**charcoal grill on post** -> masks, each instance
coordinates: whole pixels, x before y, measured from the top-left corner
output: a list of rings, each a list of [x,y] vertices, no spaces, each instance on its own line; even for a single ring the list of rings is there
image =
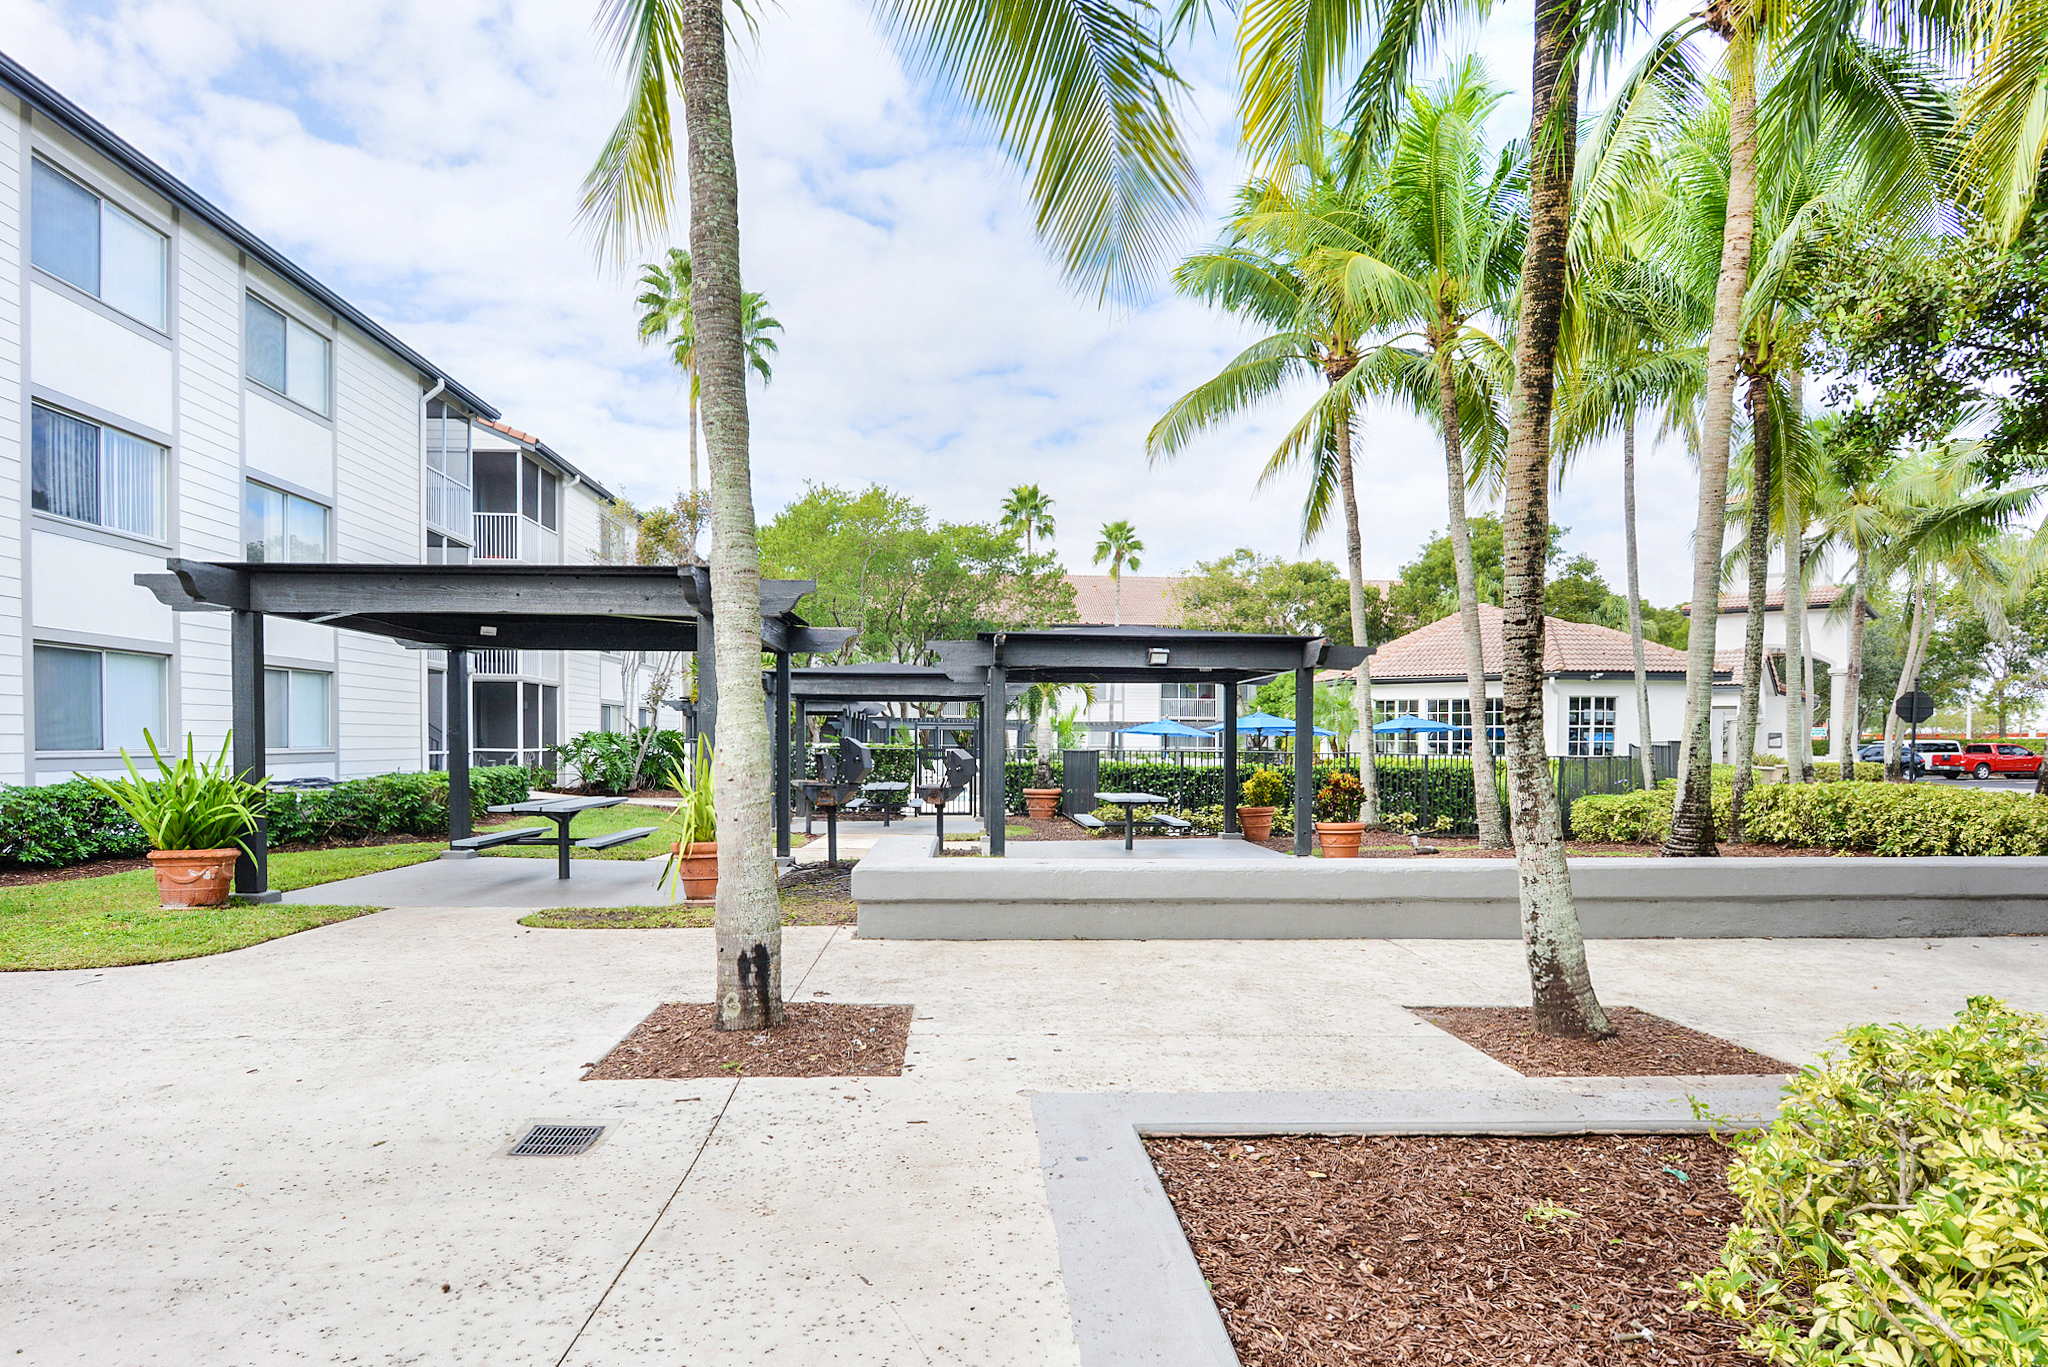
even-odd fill
[[[828,830],[828,864],[837,865],[837,812],[857,795],[874,767],[872,753],[867,745],[850,737],[842,737],[835,750],[819,752],[817,756],[819,777],[799,781],[794,786],[802,792],[808,809],[822,811],[826,814]]]
[[[916,792],[920,800],[934,810],[938,848],[942,853],[944,838],[943,822],[944,808],[972,782],[976,767],[974,757],[965,749],[956,746],[945,749],[941,760],[942,772],[934,781],[924,781],[921,770]]]

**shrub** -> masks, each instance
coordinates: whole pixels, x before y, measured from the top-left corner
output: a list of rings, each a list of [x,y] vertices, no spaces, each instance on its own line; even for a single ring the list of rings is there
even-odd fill
[[[1261,766],[1257,768],[1241,783],[1239,806],[1278,808],[1289,803],[1292,787],[1288,779],[1277,770]]]
[[[1364,795],[1361,780],[1347,769],[1333,772],[1318,792],[1314,804],[1314,820],[1327,823],[1358,821]]]
[[[339,783],[325,789],[288,789],[269,791],[264,800],[270,847],[349,840],[389,834],[444,835],[447,828],[448,776],[443,772],[391,774]],[[1,863],[33,867],[61,867],[99,859],[140,857],[150,847],[140,828],[108,799],[80,780],[49,786],[0,788]],[[513,765],[471,769],[472,809],[526,800],[535,786],[549,782],[545,771]]]
[[[1765,843],[1822,847],[1843,852],[1895,856],[1952,855],[2048,855],[2048,800],[2030,795],[1941,787],[1930,784],[1838,784],[1774,785],[1753,791],[1744,819],[1750,838]]]
[[[225,740],[216,759],[198,762],[190,732],[183,756],[166,758],[146,728],[143,736],[158,767],[158,777],[147,779],[123,750],[126,781],[87,776],[83,781],[118,805],[140,827],[154,851],[208,851],[233,847],[247,850],[246,838],[253,835],[264,784],[246,781],[233,769],[230,754],[232,736]]]
[[[1571,839],[1586,842],[1660,844],[1669,834],[1677,781],[1664,779],[1655,790],[1635,790],[1623,793],[1590,795],[1577,799],[1570,806]],[[1729,838],[1733,784],[1716,778],[1710,787],[1710,801],[1717,839]],[[1745,803],[1753,805],[1759,792],[1774,791],[1774,787],[1753,787]]]
[[[580,733],[560,745],[557,752],[563,765],[574,766],[584,786],[608,794],[619,794],[662,782],[673,764],[682,763],[686,753],[685,736],[679,731],[655,729],[649,742],[647,727],[625,732],[596,731]],[[634,765],[643,741],[649,746],[636,776]]]
[[[1775,1123],[1736,1140],[1728,1183],[1743,1203],[1744,1220],[1732,1229],[1719,1265],[1691,1283],[1701,1305],[1749,1326],[1743,1347],[1772,1363],[1803,1367],[1850,1363],[1947,1366],[2040,1363],[2048,1306],[2048,1164],[2041,1156],[2048,1118],[2048,1017],[2013,1010],[1992,998],[1976,997],[1949,1028],[1871,1025],[1846,1031],[1835,1048],[1792,1080]]]

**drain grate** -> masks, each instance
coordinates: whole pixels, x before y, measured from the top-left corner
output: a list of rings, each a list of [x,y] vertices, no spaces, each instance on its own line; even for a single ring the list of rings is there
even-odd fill
[[[536,1124],[509,1151],[510,1156],[571,1156],[585,1153],[605,1131],[602,1125],[578,1125]]]

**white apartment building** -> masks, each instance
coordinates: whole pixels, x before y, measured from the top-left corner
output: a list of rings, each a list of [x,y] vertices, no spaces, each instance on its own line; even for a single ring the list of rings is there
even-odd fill
[[[119,751],[142,752],[144,734],[217,752],[230,724],[227,617],[170,611],[133,580],[175,556],[201,560],[384,562],[499,560],[576,564],[603,557],[611,494],[538,440],[498,422],[498,412],[19,66],[0,54],[0,424],[0,783],[45,783],[120,767]],[[442,660],[385,639],[275,618],[266,633],[269,769],[278,778],[340,778],[439,765]],[[644,660],[557,652],[479,652],[473,663],[475,763],[534,762],[565,735],[638,719]]]

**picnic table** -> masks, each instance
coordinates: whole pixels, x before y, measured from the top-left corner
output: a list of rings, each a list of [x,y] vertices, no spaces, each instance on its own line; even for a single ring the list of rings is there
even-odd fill
[[[505,845],[554,845],[558,852],[558,879],[569,880],[572,848],[605,849],[653,835],[658,827],[636,827],[574,840],[569,832],[575,816],[585,811],[621,805],[627,800],[622,796],[568,798],[550,797],[490,806],[487,810],[492,813],[545,816],[555,823],[555,833],[536,827],[515,827],[451,841],[452,850],[480,850]]]
[[[1127,851],[1133,850],[1134,809],[1138,806],[1164,806],[1170,803],[1170,798],[1152,794],[1123,792],[1096,792],[1096,801],[1121,806],[1124,811],[1125,846]]]
[[[885,829],[889,827],[893,811],[900,803],[895,800],[895,794],[908,793],[910,786],[907,782],[877,781],[863,784],[860,791],[864,794],[878,794],[879,798],[874,805],[880,808]]]

